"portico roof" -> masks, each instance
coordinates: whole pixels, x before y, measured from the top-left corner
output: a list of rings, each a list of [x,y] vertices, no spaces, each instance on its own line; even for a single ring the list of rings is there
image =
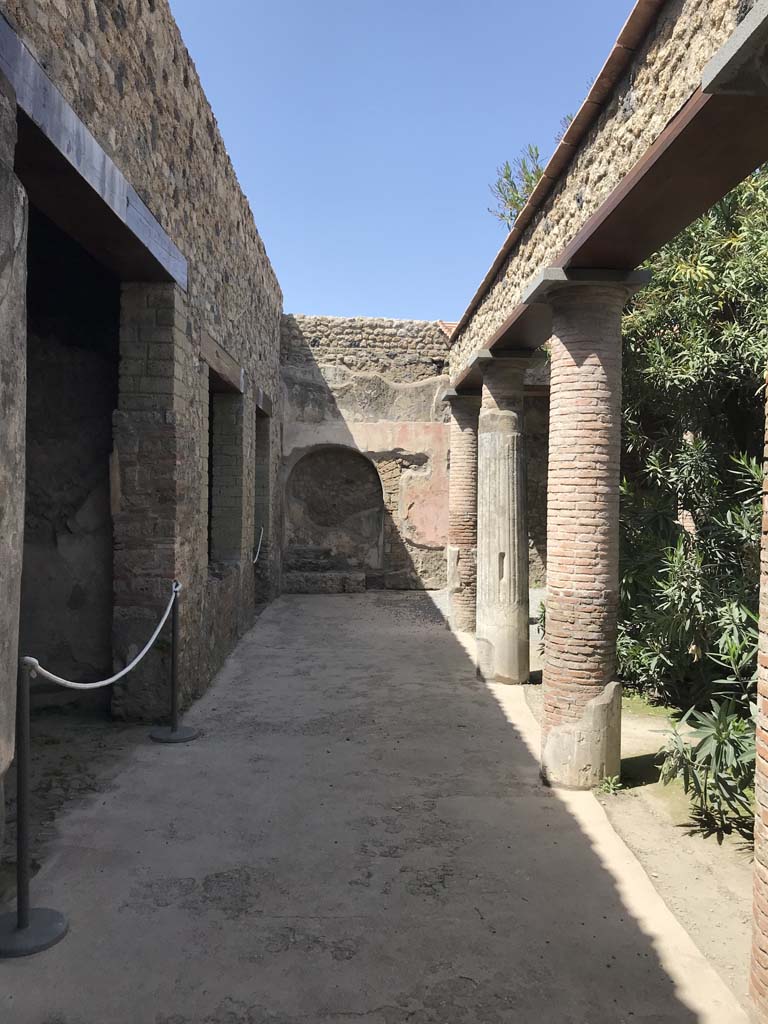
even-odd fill
[[[739,28],[738,33],[711,62],[719,69],[716,77],[705,68],[704,80],[710,93],[699,87],[623,179],[549,265],[565,269],[630,270],[638,265],[768,159],[768,90],[759,95],[753,81],[751,93],[733,93],[722,69],[728,62],[742,68],[749,54],[765,47],[768,0],[760,0]],[[454,343],[510,256],[541,203],[564,172],[586,132],[654,20],[662,4],[650,1],[637,3],[617,43],[582,108],[546,168],[543,177],[453,333]],[[483,343],[483,349],[534,348],[544,343],[552,332],[549,308],[532,297],[512,308],[506,318]],[[452,384],[461,389],[474,373],[471,356]]]

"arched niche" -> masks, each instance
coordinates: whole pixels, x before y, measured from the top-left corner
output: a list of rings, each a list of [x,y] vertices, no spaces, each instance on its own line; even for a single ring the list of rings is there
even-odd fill
[[[351,571],[371,573],[381,571],[383,562],[383,530],[385,509],[381,481],[373,462],[358,452],[348,448],[322,446],[305,453],[293,466],[287,479],[285,493],[285,534],[286,562],[291,567],[317,571]]]

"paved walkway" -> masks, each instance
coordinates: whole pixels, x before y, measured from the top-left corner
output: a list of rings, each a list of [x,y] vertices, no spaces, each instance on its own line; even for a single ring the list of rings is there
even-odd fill
[[[32,894],[71,916],[71,933],[59,946],[33,959],[0,964],[0,1020],[13,1024],[500,1024],[729,1024],[745,1020],[736,1003],[668,912],[590,794],[559,795],[540,786],[534,757],[535,727],[518,688],[489,688],[476,681],[470,659],[447,630],[427,595],[368,594],[327,597],[283,597],[267,610],[187,719],[205,729],[199,742],[178,748],[141,742],[123,752],[103,791],[72,802],[62,811]]]

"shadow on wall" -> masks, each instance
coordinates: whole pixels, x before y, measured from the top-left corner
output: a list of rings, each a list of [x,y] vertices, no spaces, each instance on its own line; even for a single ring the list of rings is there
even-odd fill
[[[371,321],[287,316],[283,318],[282,372],[285,414],[283,484],[284,562],[283,591],[297,593],[360,591],[366,589],[440,589],[446,582],[449,428],[440,394],[448,383],[443,368],[448,339],[436,324],[417,322]],[[409,338],[427,339],[419,355],[409,351]],[[389,360],[383,348],[388,344],[392,347]],[[365,349],[372,336],[376,348]]]
[[[314,1020],[318,1004],[330,1018],[378,1016],[377,1007],[394,1007],[392,1019],[463,1024],[468,1021],[615,1024],[620,1020],[680,1024],[730,1019],[706,1001],[713,992],[707,970],[681,938],[664,934],[648,878],[638,881],[610,854],[615,842],[570,809],[569,797],[543,787],[521,723],[475,674],[472,662],[426,594],[369,593],[361,598],[288,596],[273,604],[239,646],[214,687],[191,714],[205,734],[194,747],[195,799],[173,798],[189,786],[190,760],[168,759],[161,772],[146,752],[146,732],[113,725],[109,736],[73,726],[64,744],[46,744],[51,718],[35,719],[35,856],[44,862],[63,850],[87,850],[97,827],[102,885],[83,884],[91,869],[87,857],[58,856],[55,871],[46,873],[48,902],[74,912],[72,933],[56,954],[66,985],[31,986],[22,965],[8,964],[3,988],[24,1020],[77,1016],[87,988],[94,1019],[147,1020],[172,1007],[179,1020]],[[142,986],[115,1009],[126,979],[138,977],[147,962],[158,963],[171,985]],[[142,943],[125,943],[118,919],[144,921],[150,913],[158,927],[142,930]],[[87,954],[96,934],[106,941],[98,986]],[[174,807],[173,831],[156,829],[157,816]],[[212,941],[232,913],[241,926],[226,929],[226,943]],[[257,971],[244,984],[242,964],[255,959]],[[147,837],[140,852],[132,838],[138,829]],[[221,801],[222,779],[230,790]]]

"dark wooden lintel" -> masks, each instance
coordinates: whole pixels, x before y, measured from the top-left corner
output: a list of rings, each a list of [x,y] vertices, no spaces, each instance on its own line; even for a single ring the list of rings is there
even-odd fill
[[[217,384],[220,390],[230,390],[243,394],[245,390],[245,375],[243,369],[229,353],[204,329],[201,335],[201,355],[218,379]]]
[[[6,19],[0,14],[0,68],[15,91],[18,107],[29,123],[20,118],[16,171],[35,206],[125,280],[173,280],[186,290],[188,274],[187,261],[112,160],[48,76]]]

